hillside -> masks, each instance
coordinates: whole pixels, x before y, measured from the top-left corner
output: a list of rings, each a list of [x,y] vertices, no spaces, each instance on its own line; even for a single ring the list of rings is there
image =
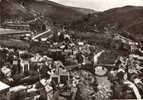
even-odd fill
[[[33,14],[27,10],[24,6],[19,4],[16,0],[2,0],[0,3],[0,8],[1,6],[0,13],[1,17],[5,19],[13,18],[14,19],[16,17],[22,17],[24,19],[29,19],[33,18]]]
[[[76,22],[72,23],[71,29],[77,29],[79,31],[92,31],[92,32],[97,29],[100,30],[100,33],[105,33],[103,32],[105,28],[105,27],[109,27],[116,26],[117,30],[117,31],[124,32],[126,33],[130,33],[126,35],[136,38],[134,39],[143,41],[143,16],[143,7],[139,6],[124,6],[126,7],[115,8],[107,10],[103,12],[97,12],[93,14],[88,15],[84,17]]]
[[[36,16],[44,16],[47,22],[49,20],[52,22],[56,24],[67,24],[67,26],[70,22],[71,29],[76,29],[80,31],[91,31],[93,32],[97,30],[98,29],[102,32],[105,26],[106,27],[108,25],[112,25],[116,24],[118,29],[117,30],[130,32],[130,34],[133,38],[134,36],[136,40],[143,40],[142,34],[143,36],[143,29],[142,31],[143,25],[143,7],[137,6],[127,6],[118,8],[114,8],[103,12],[95,12],[94,10],[82,8],[73,7],[65,6],[61,4],[56,3],[48,0],[2,0],[0,3],[0,8],[1,6],[0,12],[0,16],[1,14],[2,18],[11,17],[13,16],[14,18],[18,16],[19,16],[25,19],[32,19]]]
[[[0,5],[2,8],[0,12],[1,15],[4,16],[10,17],[13,16],[22,16],[22,18],[32,19],[33,18],[36,16],[43,16],[47,19],[49,19],[53,21],[55,23],[61,24],[70,22],[75,21],[79,19],[83,16],[88,14],[89,13],[93,12],[93,10],[87,9],[77,8],[65,6],[48,0],[2,0],[2,3],[1,1]]]
[[[125,31],[130,32],[131,36],[136,38],[138,40],[143,40],[142,35],[143,37],[143,16],[142,18],[143,14],[143,7],[131,6],[126,6],[124,7],[111,9],[103,12],[99,14],[97,19],[93,21],[97,24],[98,28],[101,29],[102,29],[109,24],[112,25],[116,24],[118,29],[122,31]]]

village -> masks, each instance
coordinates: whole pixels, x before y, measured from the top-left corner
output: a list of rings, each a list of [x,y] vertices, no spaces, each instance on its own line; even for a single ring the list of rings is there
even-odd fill
[[[65,29],[59,30],[57,32],[50,28],[46,28],[45,24],[39,24],[39,30],[36,26],[38,25],[30,24],[37,21],[35,18],[35,21],[31,21],[29,25],[15,25],[11,23],[6,24],[0,28],[0,56],[1,54],[0,62],[1,68],[0,73],[0,100],[91,100],[123,98],[125,99],[128,98],[139,99],[143,98],[143,80],[142,73],[143,75],[142,59],[143,61],[142,52],[142,44],[127,38],[119,34],[115,34],[113,38],[114,41],[119,41],[122,43],[122,47],[128,50],[128,56],[118,56],[115,60],[114,58],[114,63],[110,64],[106,63],[106,64],[99,63],[99,59],[101,55],[108,51],[96,48],[96,45],[90,44],[87,41],[76,38]],[[121,44],[117,44],[113,47],[116,49],[121,49]]]
[[[21,10],[26,13],[29,19],[27,20],[23,19],[24,14],[20,15],[14,15],[14,17],[4,16],[0,15],[0,100],[97,100],[120,99],[135,99],[139,100],[143,99],[143,42],[136,39],[130,36],[131,33],[126,31],[121,31],[114,29],[114,25],[106,25],[109,27],[104,27],[102,31],[100,31],[95,23],[92,28],[87,22],[80,26],[69,23],[57,23],[46,17],[33,10],[32,11],[32,15],[34,12],[34,18],[29,17],[31,13],[27,13],[24,7],[25,2],[21,0],[14,1],[4,0],[0,0],[6,3],[15,5]],[[88,21],[88,17],[96,18],[99,16],[90,14],[82,18]],[[90,26],[90,31],[84,31]],[[76,28],[82,29],[78,32]],[[64,17],[68,15],[62,16]]]

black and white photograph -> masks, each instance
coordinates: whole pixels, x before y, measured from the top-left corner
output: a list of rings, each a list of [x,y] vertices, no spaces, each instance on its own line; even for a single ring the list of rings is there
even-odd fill
[[[113,100],[143,100],[143,0],[0,0],[0,100]]]

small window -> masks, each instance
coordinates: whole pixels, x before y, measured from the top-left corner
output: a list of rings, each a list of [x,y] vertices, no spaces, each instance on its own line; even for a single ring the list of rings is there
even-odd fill
[[[60,82],[61,84],[67,82],[69,78],[69,76],[67,75],[60,75]]]

